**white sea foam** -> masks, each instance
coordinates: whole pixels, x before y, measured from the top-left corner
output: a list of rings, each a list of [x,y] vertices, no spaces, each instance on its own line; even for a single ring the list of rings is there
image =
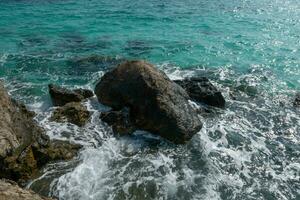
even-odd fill
[[[137,132],[131,137],[117,138],[111,134],[111,129],[104,124],[99,118],[99,111],[110,109],[98,104],[96,98],[84,103],[93,114],[87,126],[81,128],[67,123],[61,124],[49,121],[52,109],[39,112],[41,125],[46,129],[51,138],[70,140],[85,145],[79,156],[79,164],[68,168],[64,175],[55,177],[51,185],[51,194],[63,199],[137,199],[210,199],[215,200],[224,199],[224,195],[231,199],[242,199],[246,197],[261,198],[264,192],[274,196],[279,199],[292,199],[294,193],[288,185],[289,181],[296,185],[299,180],[300,160],[286,158],[290,153],[289,146],[282,141],[291,142],[292,145],[299,143],[299,134],[300,120],[299,115],[289,107],[279,109],[269,96],[262,93],[263,99],[231,100],[227,97],[227,108],[214,117],[203,118],[204,124],[202,129],[189,144],[182,146],[173,146],[157,137],[143,132]],[[165,65],[163,68],[173,80],[195,75],[195,71],[183,70],[169,70]],[[232,70],[223,70],[215,72],[226,80],[233,74]],[[282,130],[286,135],[278,135],[278,122],[288,127]],[[40,177],[37,182],[55,172],[46,170],[44,176]],[[256,85],[259,79],[250,77],[250,84]],[[223,91],[227,91],[225,86],[215,84]],[[36,104],[31,107],[38,109],[42,105]],[[275,143],[270,146],[270,142]]]
[[[8,54],[2,54],[4,55],[0,55],[0,66],[3,66],[5,63],[8,57]]]

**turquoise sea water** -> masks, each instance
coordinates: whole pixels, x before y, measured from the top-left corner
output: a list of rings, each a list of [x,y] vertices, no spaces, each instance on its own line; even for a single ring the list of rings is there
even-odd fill
[[[64,199],[266,199],[299,199],[300,187],[299,175],[300,167],[300,122],[299,111],[291,105],[296,92],[300,90],[300,2],[296,0],[168,0],[139,0],[135,1],[121,0],[0,0],[0,78],[4,80],[13,97],[22,100],[39,113],[37,120],[45,127],[51,137],[76,141],[86,146],[74,163],[58,163],[45,169],[44,175],[30,186],[37,191]],[[206,118],[204,127],[191,143],[184,147],[175,147],[154,138],[137,135],[133,138],[117,139],[110,135],[111,130],[98,119],[96,110],[103,109],[94,99],[86,104],[94,114],[89,125],[81,129],[68,124],[57,124],[48,121],[51,110],[47,87],[48,83],[56,83],[71,87],[82,87],[93,88],[103,73],[124,59],[145,59],[155,64],[172,78],[180,78],[197,75],[208,76],[223,93],[228,103],[225,111],[219,111],[218,116]]]

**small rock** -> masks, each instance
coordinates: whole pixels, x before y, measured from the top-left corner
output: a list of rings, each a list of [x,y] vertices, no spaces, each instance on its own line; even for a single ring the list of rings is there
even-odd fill
[[[75,89],[74,92],[81,95],[81,97],[82,95],[84,99],[86,99],[94,96],[94,95],[93,91],[86,89]]]
[[[88,119],[89,121],[90,113],[85,106],[84,106],[79,102],[70,102],[72,103],[68,103],[65,105],[56,109],[53,113],[51,120],[59,122],[67,122],[72,123],[79,126],[83,126],[87,123]]]
[[[129,112],[129,110],[127,109],[123,109],[119,111],[110,111],[102,113],[101,112],[100,118],[109,125],[112,126],[114,133],[117,133],[121,135],[125,135],[133,133],[135,130],[135,128],[130,119]]]
[[[53,140],[48,143],[50,144],[46,146],[42,146],[37,143],[35,143],[32,147],[33,153],[34,155],[37,159],[37,163],[38,167],[41,167],[51,161],[60,160],[69,160],[74,157],[82,146],[78,144],[73,144],[67,141],[55,140]]]
[[[297,107],[300,106],[300,93],[299,91],[296,95],[293,105]]]
[[[103,104],[111,107],[115,110],[120,110],[125,107],[130,108],[130,118],[135,127],[139,129],[151,132],[178,144],[185,143],[191,139],[193,135],[200,131],[202,124],[196,110],[189,102],[189,97],[184,89],[172,81],[162,72],[157,69],[152,65],[143,61],[128,61],[119,65],[111,71],[105,74],[96,86],[95,91],[99,101]]]
[[[93,92],[89,90],[85,89],[80,89],[70,90],[56,85],[50,84],[49,85],[49,92],[54,106],[62,106],[68,103],[73,102],[80,102],[85,99],[94,96]]]
[[[190,78],[182,80],[175,80],[174,82],[178,84],[185,89],[192,100],[205,103],[205,104],[216,107],[223,108],[225,107],[225,100],[220,91],[218,91],[216,87],[212,85],[208,79],[204,77],[199,77],[201,78]]]

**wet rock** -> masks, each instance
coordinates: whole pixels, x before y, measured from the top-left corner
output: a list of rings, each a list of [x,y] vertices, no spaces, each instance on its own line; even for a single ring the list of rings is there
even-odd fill
[[[300,93],[299,91],[296,95],[293,105],[297,107],[300,106]]]
[[[204,77],[199,77],[201,78],[190,78],[182,80],[175,80],[174,82],[178,84],[184,88],[187,92],[191,99],[198,102],[202,102],[208,105],[216,107],[223,108],[225,107],[225,100],[220,91],[218,91],[216,87],[212,85],[208,79]]]
[[[126,109],[126,108],[119,111],[110,111],[101,113],[100,117],[102,121],[106,122],[108,125],[112,126],[113,132],[121,135],[125,135],[133,133],[136,129],[132,123],[129,114],[129,109]]]
[[[103,104],[111,107],[115,110],[119,110],[125,107],[129,107],[130,111],[130,117],[133,124],[139,129],[151,132],[167,139],[175,143],[184,143],[191,139],[193,135],[200,131],[202,124],[195,109],[188,103],[189,97],[184,89],[172,81],[162,72],[158,70],[152,65],[143,61],[128,61],[121,64],[113,70],[105,74],[96,86],[95,91],[99,101]]]
[[[37,194],[30,190],[20,188],[15,182],[9,180],[3,179],[1,179],[0,182],[0,199],[3,200],[51,200],[51,198],[49,198],[43,197]]]
[[[24,105],[19,104],[15,101],[11,100],[7,93],[2,84],[0,84],[0,150],[0,177],[12,177],[18,179],[22,177],[27,178],[29,177],[31,173],[35,170],[36,166],[35,161],[32,154],[31,148],[28,148],[37,137],[42,134],[43,130],[35,124],[32,118],[33,114],[26,109]]]
[[[75,89],[74,92],[81,95],[81,97],[82,95],[84,99],[90,98],[94,96],[94,95],[93,91],[92,91],[88,89]]]
[[[41,127],[39,127],[33,119],[34,113],[27,110],[25,106],[11,99],[8,95],[2,84],[0,84],[0,156],[0,178],[6,178],[11,179],[20,183],[27,180],[39,170],[41,159],[37,153],[36,155],[36,150],[51,149],[53,145],[49,138]],[[69,156],[53,156],[50,158],[57,159],[66,158]],[[62,144],[60,148],[64,148]]]
[[[32,145],[32,150],[34,155],[37,159],[37,164],[38,168],[43,166],[51,161],[60,160],[68,160],[72,159],[76,155],[78,151],[82,146],[78,144],[73,144],[67,141],[55,140],[51,140],[48,145],[44,146],[39,144],[40,143],[36,143]]]
[[[53,113],[51,120],[59,122],[67,122],[72,123],[79,126],[83,126],[87,123],[88,119],[89,121],[90,113],[85,106],[84,106],[79,102],[70,102],[72,103],[68,103],[65,105],[56,109]]]
[[[89,90],[85,89],[81,89],[71,90],[53,84],[49,84],[49,92],[54,106],[62,106],[68,103],[73,102],[80,102],[85,99],[90,97],[93,96],[93,92]]]

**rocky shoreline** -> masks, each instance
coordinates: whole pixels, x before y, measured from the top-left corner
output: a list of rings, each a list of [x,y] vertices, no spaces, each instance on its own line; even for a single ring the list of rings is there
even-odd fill
[[[106,73],[97,84],[94,91],[83,89],[72,90],[51,84],[49,86],[49,94],[55,107],[50,120],[62,123],[68,122],[81,127],[88,123],[91,114],[82,103],[95,95],[101,104],[111,107],[109,111],[100,113],[101,120],[111,126],[114,133],[118,135],[129,135],[138,130],[147,131],[176,144],[185,144],[197,133],[201,130],[202,126],[201,118],[205,112],[215,109],[226,109],[225,99],[220,91],[205,77],[196,77],[171,81],[166,74],[151,64],[144,61],[125,61]],[[28,180],[34,178],[38,171],[47,164],[55,161],[72,159],[82,146],[65,141],[50,140],[43,128],[38,126],[34,119],[35,114],[27,109],[25,105],[12,99],[8,94],[1,82],[0,84],[0,179],[0,199],[48,199],[37,195],[28,190],[24,190],[18,186],[24,186]],[[300,96],[298,93],[293,103],[297,108],[300,104]]]
[[[67,160],[73,158],[81,147],[80,145],[71,143],[66,141],[50,140],[46,134],[44,129],[38,126],[34,119],[35,113],[27,110],[26,106],[14,100],[9,96],[2,83],[0,83],[0,142],[1,146],[0,151],[0,178],[8,179],[17,182],[19,185],[24,186],[28,180],[34,177],[39,170],[48,163],[59,160]],[[7,188],[15,186],[5,184]],[[1,193],[0,195],[1,199],[5,194]],[[0,183],[4,184],[3,181]]]
[[[157,69],[151,64],[144,61],[128,61],[119,65],[114,69],[104,75],[96,86],[95,93],[98,98],[99,102],[112,108],[112,111],[104,114],[101,118],[109,124],[113,126],[114,131],[123,134],[124,132],[131,133],[136,130],[144,130],[160,136],[176,144],[183,144],[189,141],[195,134],[201,130],[202,124],[199,114],[198,109],[189,102],[193,100],[196,100],[202,103],[209,102],[212,106],[225,107],[225,100],[221,93],[210,83],[208,79],[193,79],[174,81],[170,80],[165,73]],[[127,114],[124,114],[124,109],[128,110]]]

